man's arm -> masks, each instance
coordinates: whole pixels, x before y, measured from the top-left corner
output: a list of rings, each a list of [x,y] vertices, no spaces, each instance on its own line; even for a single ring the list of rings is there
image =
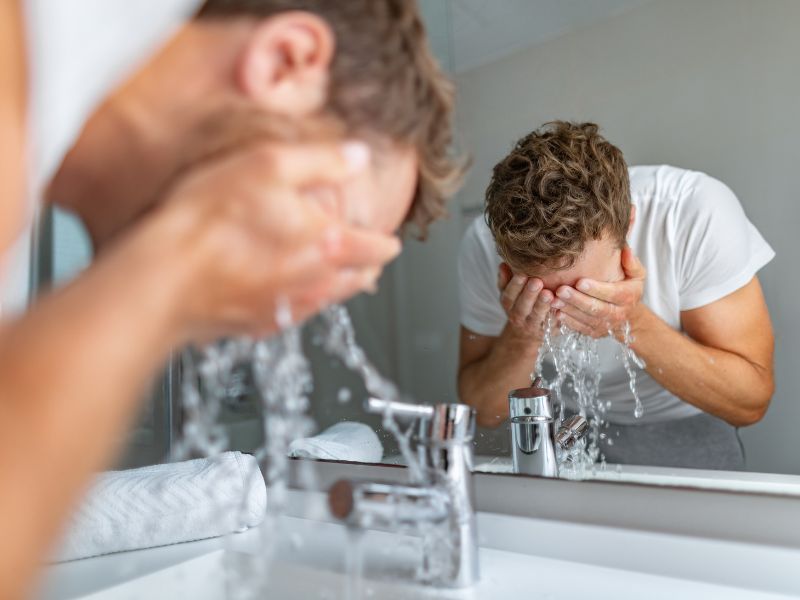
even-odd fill
[[[564,286],[557,291],[558,300],[553,304],[558,309],[557,318],[575,330],[596,337],[603,337],[611,331],[619,335],[625,320],[631,323],[633,349],[646,363],[647,372],[663,386],[683,400],[736,426],[750,425],[760,420],[765,413],[774,389],[773,370],[774,339],[768,310],[757,278],[733,293],[706,306],[681,313],[682,327],[687,335],[672,328],[640,302],[646,270],[627,247],[623,252],[622,265],[627,279],[616,284],[584,279],[577,283],[577,289]]]
[[[295,319],[303,319],[328,302],[344,300],[369,285],[382,265],[399,251],[399,243],[390,237],[349,228],[324,216],[319,208],[301,199],[308,177],[347,177],[350,170],[333,147],[281,150],[281,156],[265,161],[267,149],[251,148],[203,167],[174,189],[163,206],[122,237],[72,283],[40,301],[25,317],[0,329],[0,599],[28,596],[34,572],[45,560],[64,521],[96,471],[107,466],[134,415],[147,380],[171,348],[198,338],[243,331],[275,332],[274,308],[279,297],[288,299]]]
[[[502,264],[497,285],[501,291],[500,301],[509,319],[500,337],[493,337],[477,335],[465,327],[461,326],[458,383],[459,395],[462,401],[476,408],[478,424],[485,427],[498,427],[508,416],[507,396],[510,390],[528,386],[542,340],[543,324],[553,299],[552,292],[544,290],[541,280],[518,275],[513,276],[506,265]]]
[[[53,549],[54,539],[94,472],[106,466],[127,424],[132,418],[146,381],[176,339],[172,317],[175,305],[164,282],[182,280],[181,267],[142,246],[118,260],[109,260],[86,271],[80,280],[38,304],[24,319],[4,327],[0,336],[0,528],[4,531],[0,545],[0,598],[29,598],[34,572]]]
[[[508,416],[508,394],[510,390],[530,386],[530,376],[536,360],[539,346],[537,342],[516,336],[507,327],[499,337],[480,336],[461,326],[458,387],[461,400],[477,409],[477,421],[480,426],[493,428],[499,426]]]
[[[674,330],[644,306],[632,322],[633,348],[646,363],[648,373],[667,389],[685,401],[736,426],[746,426],[758,422],[765,414],[774,390],[773,362],[774,338],[769,314],[758,279],[754,278],[746,286],[723,298],[706,306],[681,313],[682,326],[687,335]]]

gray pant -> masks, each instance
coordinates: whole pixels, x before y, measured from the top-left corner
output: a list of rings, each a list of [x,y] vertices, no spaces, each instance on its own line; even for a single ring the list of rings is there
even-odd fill
[[[661,423],[637,425],[620,425],[612,424],[604,430],[612,444],[601,439],[600,448],[608,463],[721,470],[744,470],[744,453],[736,428],[722,420],[704,413],[696,416]]]

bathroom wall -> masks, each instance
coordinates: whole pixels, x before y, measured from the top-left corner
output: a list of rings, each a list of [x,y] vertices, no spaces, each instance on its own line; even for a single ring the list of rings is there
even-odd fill
[[[800,122],[796,117],[800,88],[800,34],[800,2],[790,0],[657,0],[638,8],[458,75],[459,120],[465,144],[474,157],[474,168],[447,221],[435,227],[425,247],[413,242],[398,266],[401,277],[398,287],[400,382],[407,389],[429,402],[454,397],[458,323],[455,263],[459,237],[475,208],[480,206],[491,167],[520,135],[551,119],[594,120],[602,125],[608,137],[622,148],[631,164],[666,163],[702,170],[726,182],[738,194],[750,218],[777,251],[777,258],[760,273],[777,332],[776,362],[777,388],[771,409],[761,423],[742,431],[749,470],[800,473],[795,428],[800,419],[800,403],[795,399],[800,386],[800,318],[796,309],[800,286],[796,265],[800,204],[795,179]]]

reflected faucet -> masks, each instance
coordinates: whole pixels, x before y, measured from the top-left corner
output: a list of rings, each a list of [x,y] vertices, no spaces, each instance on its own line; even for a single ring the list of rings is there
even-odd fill
[[[553,432],[555,418],[554,417],[550,390],[542,387],[542,379],[537,377],[530,387],[513,390],[509,393],[509,410],[511,425],[512,464],[514,473],[553,477],[558,477],[558,461],[556,453],[556,446],[567,452],[588,434],[588,422],[583,416],[575,415],[563,421],[557,432]]]
[[[369,413],[384,414],[389,413],[399,420],[409,421],[418,420],[419,426],[416,441],[419,462],[422,470],[422,481],[403,484],[342,480],[335,483],[329,490],[329,505],[333,515],[354,528],[378,527],[398,530],[410,526],[421,526],[429,532],[438,524],[447,535],[447,540],[423,540],[423,575],[429,584],[460,589],[475,584],[479,578],[478,549],[472,478],[472,445],[475,429],[475,410],[465,404],[444,404],[429,406],[386,401],[372,398],[364,404]]]

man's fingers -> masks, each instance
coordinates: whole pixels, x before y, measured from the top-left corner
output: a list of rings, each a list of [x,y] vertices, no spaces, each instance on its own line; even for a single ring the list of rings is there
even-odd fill
[[[531,318],[535,319],[537,323],[542,323],[546,319],[547,314],[550,310],[554,296],[549,290],[542,290],[538,295],[532,311]]]
[[[514,275],[509,282],[501,294],[501,303],[506,310],[506,311],[510,311],[527,282],[528,278],[523,275]]]
[[[504,262],[500,264],[498,271],[498,278],[497,283],[498,289],[502,292],[506,287],[510,281],[513,276],[513,273],[507,263]]]
[[[601,317],[597,317],[588,315],[574,306],[572,305],[567,305],[558,310],[558,314],[565,314],[580,322],[594,330],[600,330],[604,331],[608,329],[607,321]]]
[[[602,301],[619,306],[623,306],[636,301],[641,293],[641,281],[637,280],[628,280],[617,282],[603,282],[587,279],[581,279],[577,285],[577,290],[587,295]]]
[[[515,302],[511,312],[518,322],[522,322],[529,317],[533,309],[535,303],[542,288],[541,280],[536,279],[529,279]]]
[[[640,260],[635,255],[630,247],[626,245],[622,251],[622,257],[621,261],[622,267],[627,279],[644,279],[646,275],[646,271]]]
[[[394,236],[348,227],[333,226],[328,228],[324,235],[324,239],[322,243],[325,256],[336,266],[356,268],[360,267],[381,266],[393,260],[400,252],[402,248],[400,241]]]
[[[589,316],[593,318],[603,318],[609,315],[615,306],[610,303],[596,297],[590,296],[567,286],[563,286],[557,290],[558,301],[556,303],[556,308],[565,308],[571,306]]]
[[[588,325],[566,313],[559,311],[557,315],[557,320],[562,323],[572,330],[585,335],[593,337],[596,337],[592,328]]]
[[[255,159],[264,161],[270,168],[265,172],[274,177],[279,176],[285,185],[307,186],[345,181],[367,168],[371,160],[371,151],[366,143],[359,141],[350,141],[342,143],[299,144],[266,143],[256,150]]]

